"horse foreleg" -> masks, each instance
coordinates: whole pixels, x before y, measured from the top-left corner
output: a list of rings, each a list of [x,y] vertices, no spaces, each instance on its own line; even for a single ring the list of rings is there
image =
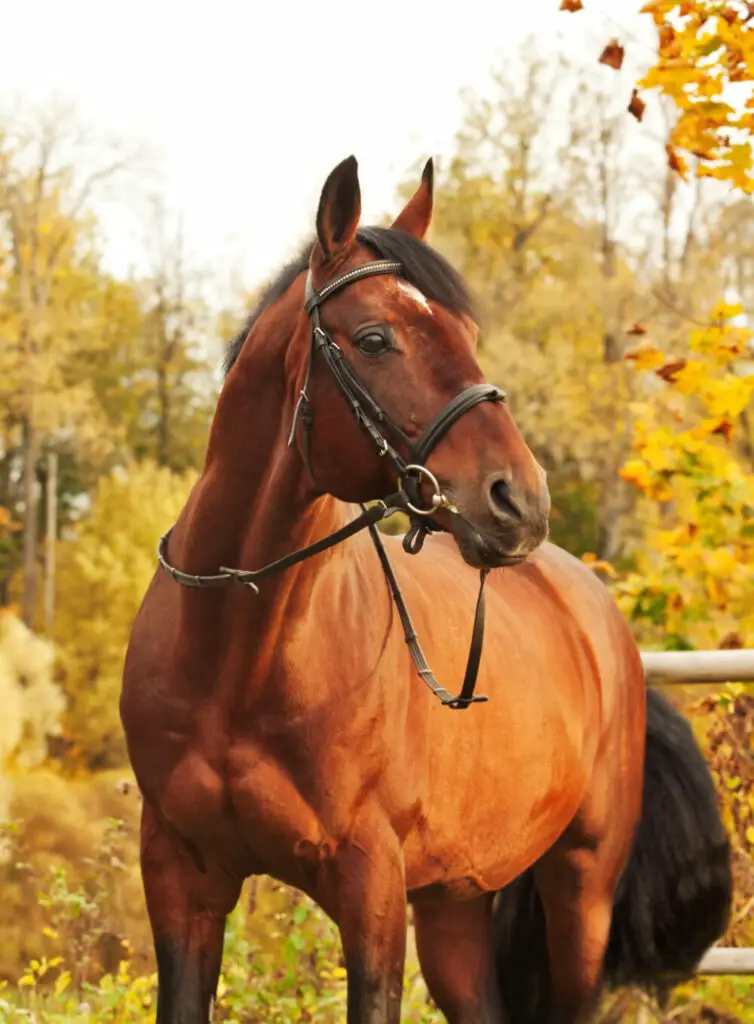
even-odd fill
[[[402,853],[397,838],[387,822],[379,822],[364,828],[346,842],[340,843],[331,860],[333,890],[332,899],[340,931],[347,973],[348,1024],[399,1024],[405,956],[406,930],[406,908],[405,877]]]
[[[450,1024],[500,1024],[502,1013],[493,956],[492,923],[491,912],[492,900],[492,896],[461,902],[414,906],[414,915],[417,949],[422,972],[430,994]]]
[[[237,902],[241,883],[214,866],[197,864],[186,845],[160,822],[145,800],[141,830],[141,869],[158,968],[157,1024],[208,1024],[221,968],[225,919]]]

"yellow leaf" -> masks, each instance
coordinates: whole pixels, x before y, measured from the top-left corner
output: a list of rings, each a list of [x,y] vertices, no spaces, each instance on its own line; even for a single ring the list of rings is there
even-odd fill
[[[705,446],[709,442],[704,433],[694,429],[694,431],[687,432],[680,436],[679,442],[684,451],[691,455],[697,455]]]
[[[713,320],[723,320],[732,319],[742,315],[745,311],[743,306],[739,304],[734,305],[721,302],[716,305],[711,314]]]
[[[663,353],[655,347],[647,344],[627,353],[624,358],[635,362],[636,369],[640,371],[654,370],[663,365],[665,361],[665,357]]]
[[[602,572],[611,579],[617,579],[619,575],[618,573],[610,563],[604,560],[598,559],[591,563],[590,568],[597,572]]]
[[[641,460],[634,459],[628,461],[620,471],[620,475],[623,480],[634,484],[642,490],[646,489],[649,483],[649,474],[647,465]]]
[[[682,394],[692,394],[699,393],[707,384],[709,380],[709,374],[703,363],[699,360],[689,360],[684,367],[675,374],[674,381],[674,385]]]
[[[743,379],[729,377],[724,380],[715,382],[711,390],[711,395],[706,403],[710,414],[714,417],[738,417],[747,406],[754,388],[754,380],[750,378]]]
[[[738,567],[736,559],[728,549],[723,548],[708,552],[707,559],[707,569],[714,575],[722,579],[731,577],[736,574]]]
[[[705,581],[705,585],[707,593],[711,602],[721,609],[724,609],[727,605],[726,595],[724,590],[716,579],[708,576]]]
[[[61,995],[68,987],[71,981],[71,974],[67,971],[63,971],[58,977],[55,982],[54,989],[56,995]]]
[[[659,438],[655,435],[650,435],[649,439],[642,450],[642,456],[646,463],[653,469],[659,472],[666,471],[672,469],[675,461],[671,456],[667,448],[662,442],[662,438]]]
[[[689,573],[696,573],[702,568],[703,562],[701,553],[697,548],[688,548],[677,553],[675,560],[678,567]]]

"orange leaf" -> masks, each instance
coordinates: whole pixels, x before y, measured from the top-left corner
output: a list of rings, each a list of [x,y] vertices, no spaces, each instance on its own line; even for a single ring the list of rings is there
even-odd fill
[[[743,636],[738,632],[730,632],[725,634],[718,644],[716,650],[726,650],[741,649],[745,646]]]
[[[641,121],[646,107],[645,102],[639,97],[637,89],[632,89],[632,94],[627,110],[639,121]]]
[[[659,44],[662,49],[672,43],[676,37],[675,31],[671,25],[663,24],[659,30]]]
[[[607,65],[617,70],[621,68],[625,52],[623,47],[617,40],[613,39],[607,45],[604,49],[599,59],[599,62]]]
[[[710,432],[713,434],[719,434],[723,436],[726,442],[730,442],[733,432],[733,425],[728,419],[724,419]]]
[[[627,329],[626,334],[633,336],[639,336],[643,335],[647,333],[647,328],[643,325],[637,322]]]
[[[562,0],[559,10],[574,13],[583,9],[583,5],[582,0]]]
[[[681,359],[676,361],[665,364],[655,371],[656,375],[665,381],[672,382],[677,374],[684,369],[687,363],[685,359]]]
[[[687,180],[687,168],[685,163],[676,151],[672,145],[668,143],[665,147],[669,167],[678,174],[684,181]]]
[[[597,558],[596,554],[590,552],[582,554],[581,561],[595,572],[602,572],[613,579],[617,578],[617,573],[612,565],[608,562]]]
[[[666,24],[662,24],[659,29],[659,48],[661,55],[667,59],[674,59],[682,56],[682,47],[680,43],[677,39],[676,33],[672,26]]]
[[[661,0],[652,0],[640,8],[639,13],[647,13],[651,14],[656,25],[662,24],[665,15],[662,9],[662,4]]]

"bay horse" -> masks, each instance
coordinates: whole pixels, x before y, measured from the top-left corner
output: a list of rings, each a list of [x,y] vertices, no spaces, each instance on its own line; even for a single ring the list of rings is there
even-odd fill
[[[656,989],[688,975],[726,926],[731,902],[730,853],[710,776],[686,722],[662,697],[648,690],[633,637],[606,588],[583,563],[547,541],[550,501],[545,475],[522,438],[499,389],[485,382],[475,356],[477,326],[464,281],[425,240],[432,213],[432,164],[391,228],[361,228],[357,161],[350,157],[332,171],[321,192],[314,241],[273,282],[231,350],[201,476],[173,529],[159,543],[159,565],[135,621],[125,664],[121,712],[133,769],[142,793],[141,868],[158,963],[158,1024],[205,1024],[210,1019],[222,958],[224,926],[247,876],[265,873],[310,895],[339,926],[347,977],[347,1020],[352,1024],[399,1024],[409,902],[421,967],[432,998],[451,1024],[576,1024],[590,1018],[602,986],[630,984]],[[381,538],[374,524],[396,506],[412,516],[408,535]],[[457,697],[438,683],[429,664],[444,683],[466,676]]]

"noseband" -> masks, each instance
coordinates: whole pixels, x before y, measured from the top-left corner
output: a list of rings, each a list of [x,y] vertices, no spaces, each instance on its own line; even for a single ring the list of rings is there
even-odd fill
[[[310,545],[254,571],[221,567],[215,575],[198,575],[181,572],[167,561],[169,530],[160,540],[157,555],[160,567],[182,586],[202,588],[223,586],[236,581],[259,593],[258,583],[333,546],[368,528],[404,629],[404,637],[419,675],[444,705],[461,710],[473,703],[487,701],[487,696],[474,694],[483,644],[484,622],[484,584],[488,570],[482,570],[466,671],[460,693],[454,697],[438,683],[426,661],[396,577],[375,524],[402,510],[409,516],[411,526],[402,543],[408,554],[419,553],[427,533],[438,529],[429,518],[441,509],[457,511],[442,491],[439,482],[425,463],[439,442],[462,416],[483,401],[504,402],[505,393],[493,384],[473,384],[462,391],[441,410],[415,440],[388,416],[344,357],[343,352],[321,324],[320,308],[327,299],[352,282],[376,275],[401,273],[401,262],[380,259],[348,270],[326,283],[317,293],[313,288],[311,270],[307,275],[305,308],[311,323],[311,341],[304,381],[296,404],[288,444],[293,446],[299,419],[303,427],[303,459],[313,480],[309,441],[314,417],[308,392],[314,358],[320,353],[358,424],[372,440],[380,457],[389,459],[398,478],[399,491],[367,508],[362,504],[362,514],[344,527]],[[430,507],[422,507],[419,491],[423,479],[433,487]],[[398,449],[406,451],[406,459]]]

